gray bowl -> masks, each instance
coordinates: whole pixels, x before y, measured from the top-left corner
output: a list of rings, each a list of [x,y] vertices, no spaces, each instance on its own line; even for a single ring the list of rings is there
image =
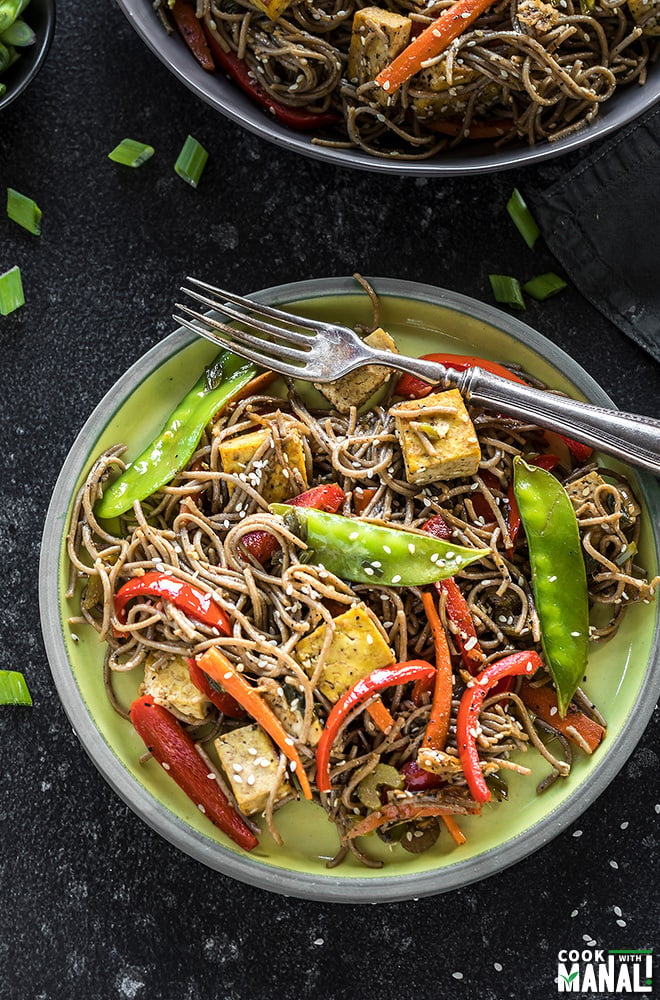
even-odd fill
[[[246,129],[291,151],[342,166],[400,175],[443,176],[490,173],[521,167],[553,158],[588,144],[613,132],[640,115],[660,100],[660,65],[651,67],[647,83],[642,87],[634,85],[622,89],[601,107],[594,122],[577,133],[558,141],[533,147],[513,146],[495,149],[489,144],[474,142],[426,161],[383,160],[356,149],[333,149],[312,144],[311,135],[297,132],[278,123],[222,74],[211,74],[201,68],[178,35],[168,36],[147,0],[118,0],[118,4],[145,43],[185,86],[207,103]]]
[[[0,99],[0,111],[14,101],[36,77],[47,56],[53,37],[55,25],[55,0],[32,0],[21,17],[33,30],[37,37],[35,44],[21,50],[20,58],[5,72],[0,75],[0,81],[6,85],[7,91]]]
[[[78,683],[64,637],[58,584],[62,536],[67,530],[66,513],[80,476],[99,447],[98,438],[117,412],[155,370],[178,356],[196,337],[182,327],[158,343],[129,369],[98,405],[85,424],[72,447],[55,486],[43,532],[39,577],[41,620],[44,642],[57,690],[75,732],[101,774],[134,812],[169,842],[207,866],[246,883],[286,895],[331,902],[368,903],[405,900],[456,889],[499,872],[542,847],[572,824],[601,794],[627,760],[642,735],[660,693],[660,630],[656,616],[644,671],[637,694],[626,707],[626,721],[615,736],[613,732],[603,753],[590,759],[589,774],[573,787],[566,799],[546,810],[542,818],[520,835],[505,837],[494,847],[445,867],[410,874],[346,875],[339,869],[321,876],[280,866],[222,845],[193,828],[131,774],[118,755],[119,742],[105,737]],[[516,318],[489,305],[451,291],[412,282],[371,277],[379,294],[409,300],[412,316],[420,303],[443,308],[458,318],[465,317],[496,335],[503,334],[528,357],[536,356],[564,374],[578,394],[596,404],[611,408],[612,402],[598,384],[562,350]],[[267,289],[252,296],[257,300],[271,305],[337,295],[365,296],[350,277],[305,281]],[[640,475],[636,486],[648,509],[648,521],[653,549],[660,539],[660,490],[650,476]],[[89,664],[81,655],[86,677]],[[631,662],[640,662],[636,653]]]

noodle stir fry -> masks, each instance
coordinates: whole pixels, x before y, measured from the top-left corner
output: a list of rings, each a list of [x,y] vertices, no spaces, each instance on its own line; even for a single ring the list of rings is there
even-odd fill
[[[649,65],[657,57],[660,26],[657,0],[459,0],[459,28],[449,26],[455,0],[395,0],[382,7],[348,0],[197,0],[196,6],[179,0],[173,4],[155,3],[168,31],[178,29],[204,68],[225,73],[284,125],[313,132],[317,144],[359,149],[378,157],[425,159],[468,139],[486,139],[498,144],[518,140],[532,144],[563,138],[593,121],[600,107],[620,86],[645,83]]]
[[[389,384],[384,369],[365,370],[327,388],[332,407],[315,411],[291,383],[284,396],[271,396],[237,358],[207,372],[195,400],[247,380],[200,429],[186,464],[158,486],[172,431],[166,428],[132,486],[120,444],[99,455],[76,499],[68,540],[72,597],[78,594],[79,610],[70,623],[91,625],[106,644],[104,674],[108,696],[116,710],[135,725],[149,752],[215,823],[246,850],[257,844],[260,815],[278,844],[277,812],[295,797],[314,798],[336,825],[341,846],[331,866],[351,852],[365,865],[378,866],[361,836],[371,832],[414,853],[432,847],[441,832],[462,844],[461,817],[507,796],[507,774],[529,773],[517,751],[532,749],[547,760],[548,772],[538,791],[570,775],[573,754],[597,752],[607,722],[560,661],[579,657],[580,643],[612,637],[630,603],[651,600],[658,581],[648,581],[636,561],[641,512],[629,485],[619,474],[596,466],[585,447],[550,436],[539,428],[479,409],[466,410],[456,390],[438,393],[406,376]],[[558,540],[537,540],[525,508],[527,489],[534,489],[534,504],[565,502],[561,525],[581,539],[569,568],[583,567],[591,623],[580,636],[580,585],[562,576]],[[113,677],[134,670],[141,681],[139,696],[130,708],[114,695]],[[545,585],[531,575],[530,560],[551,560]],[[552,614],[564,601],[564,630],[553,640]],[[184,426],[193,422],[192,394],[176,411]],[[381,400],[365,410],[363,396],[377,390]],[[525,374],[494,366],[514,379]]]

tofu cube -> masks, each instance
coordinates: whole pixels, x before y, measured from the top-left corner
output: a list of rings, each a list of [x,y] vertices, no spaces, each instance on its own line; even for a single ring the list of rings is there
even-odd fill
[[[308,481],[302,435],[294,429],[289,429],[281,442],[285,459],[284,466],[278,462],[273,448],[263,457],[267,464],[262,468],[251,473],[248,481],[268,503],[282,502],[308,489]],[[220,458],[224,472],[238,475],[245,472],[253,458],[270,439],[272,444],[272,433],[268,427],[224,441],[219,448]],[[234,490],[230,485],[229,492]]]
[[[253,5],[266,14],[270,19],[274,21],[278,19],[290,5],[291,0],[253,0]]]
[[[641,23],[643,35],[660,36],[660,4],[659,0],[628,0],[627,5],[634,20]]]
[[[333,633],[318,686],[322,694],[331,702],[335,702],[355,683],[376,669],[394,663],[395,657],[367,609],[363,606],[357,606],[333,619]],[[297,643],[295,655],[309,676],[313,675],[319,659],[326,635],[327,627],[325,623]]]
[[[216,738],[214,745],[222,767],[228,779],[240,810],[246,815],[264,811],[276,781],[279,762],[279,753],[265,731],[257,723],[230,731]],[[282,779],[276,786],[275,801],[279,801],[293,792],[288,781]]]
[[[404,50],[410,41],[412,23],[409,18],[374,6],[357,10],[354,16],[347,68],[348,79],[355,84],[360,85],[372,80]],[[383,99],[387,101],[387,95],[383,94]]]
[[[391,408],[390,412],[395,418],[395,429],[403,453],[408,483],[423,484],[472,475],[477,472],[481,458],[481,453],[475,429],[469,416],[459,390],[454,389],[430,395],[422,399],[403,402]]]
[[[607,487],[607,483],[595,469],[569,484],[565,488],[576,512],[586,505],[595,503],[597,491],[602,487]],[[617,492],[622,498],[622,507],[626,515],[632,520],[639,516],[640,508],[630,493],[619,488]]]
[[[331,383],[316,386],[337,411],[347,414],[352,406],[361,407],[380,388],[389,380],[392,371],[384,366],[368,365]],[[399,354],[398,350],[392,338],[383,329],[379,328],[364,338],[364,343],[376,349]]]
[[[187,662],[184,657],[174,656],[157,669],[155,666],[162,657],[154,655],[148,655],[145,660],[144,669],[144,679],[139,689],[139,695],[148,695],[153,698],[154,702],[166,708],[174,710],[192,721],[201,721],[205,719],[211,706],[211,702],[206,697],[191,681]]]

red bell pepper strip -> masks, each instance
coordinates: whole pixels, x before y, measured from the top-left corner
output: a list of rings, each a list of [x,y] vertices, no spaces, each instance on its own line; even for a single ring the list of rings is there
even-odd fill
[[[440,594],[445,593],[445,608],[448,620],[458,629],[453,635],[465,667],[473,675],[477,673],[486,657],[478,641],[473,619],[467,603],[454,579],[449,578],[434,584]],[[448,540],[450,536],[449,529],[441,515],[435,515],[422,526],[425,532]]]
[[[592,754],[604,738],[606,730],[599,724],[570,703],[563,719],[559,714],[556,692],[549,686],[534,687],[525,683],[521,687],[520,695],[525,705],[550,726],[556,729],[577,745],[587,754]]]
[[[476,742],[479,729],[479,714],[486,695],[505,677],[520,675],[530,677],[542,664],[541,658],[535,651],[523,651],[505,657],[488,665],[470,684],[462,695],[457,716],[456,733],[459,757],[471,795],[479,803],[490,801],[491,795],[481,770]]]
[[[312,112],[295,107],[288,106],[274,99],[259,82],[245,61],[238,58],[233,51],[225,51],[209,29],[204,25],[207,41],[217,65],[247,94],[258,104],[267,110],[273,117],[284,125],[302,131],[313,131],[337,123],[341,117],[334,111]]]
[[[569,438],[561,434],[556,435],[565,443],[573,457],[578,463],[582,464],[588,461],[593,454],[594,449],[587,445]]]
[[[223,609],[216,603],[211,594],[168,574],[156,571],[150,571],[141,576],[132,578],[120,587],[114,599],[116,617],[123,624],[127,619],[126,604],[134,598],[145,596],[159,597],[169,601],[192,618],[209,627],[214,628],[222,635],[229,635],[231,631],[229,618]]]
[[[287,501],[290,506],[308,507],[330,513],[336,513],[345,501],[346,497],[344,490],[336,484],[328,484],[315,487]],[[241,544],[257,561],[263,564],[278,550],[279,544],[274,536],[267,531],[259,529],[248,533],[242,537]]]
[[[513,482],[508,486],[507,496],[508,510],[507,523],[510,539],[511,537],[511,547],[506,551],[509,558],[513,558],[513,550],[521,525],[521,518],[513,487]],[[559,463],[558,456],[550,454],[544,454],[532,459],[526,459],[530,465],[533,465],[551,472]],[[569,439],[565,439],[567,443]]]
[[[312,799],[311,788],[301,759],[295,747],[293,738],[287,733],[282,724],[270,707],[218,648],[211,646],[197,661],[199,667],[215,682],[230,694],[271,737],[290,762],[292,771],[298,779],[304,795],[308,800]]]
[[[447,639],[431,591],[423,591],[421,595],[422,602],[431,630],[434,642],[436,672],[430,713],[422,743],[423,747],[441,751],[444,750],[449,730],[452,700],[452,665]]]
[[[205,37],[200,21],[197,17],[194,5],[176,0],[171,8],[171,12],[177,28],[186,44],[201,66],[206,70],[211,72],[215,71],[215,64]]]
[[[427,771],[420,767],[416,760],[412,759],[405,764],[401,769],[401,773],[403,777],[406,790],[413,792],[430,790],[439,788],[446,782],[440,775]]]
[[[426,661],[414,660],[376,669],[353,685],[334,705],[328,717],[317,747],[316,757],[317,769],[316,784],[320,792],[330,792],[332,787],[330,777],[330,755],[332,746],[347,715],[374,694],[388,687],[403,684],[425,678],[433,678],[436,669]]]
[[[223,691],[216,690],[211,684],[206,674],[199,667],[195,659],[191,657],[187,659],[191,681],[195,687],[203,693],[222,714],[229,718],[236,719],[245,718],[246,712],[232,696]]]
[[[216,781],[210,779],[208,767],[196,751],[192,740],[175,717],[162,706],[155,703],[150,696],[146,695],[135,700],[130,707],[130,717],[132,724],[152,755],[203,813],[221,830],[247,852],[257,846],[258,840],[230,803]]]
[[[422,356],[422,360],[437,362],[453,370],[462,372],[472,367],[479,367],[503,378],[523,384],[527,384],[524,380],[504,366],[492,361],[475,356],[441,353],[434,353]],[[398,381],[395,391],[396,395],[408,398],[417,399],[422,398],[437,390],[416,376],[405,374]]]

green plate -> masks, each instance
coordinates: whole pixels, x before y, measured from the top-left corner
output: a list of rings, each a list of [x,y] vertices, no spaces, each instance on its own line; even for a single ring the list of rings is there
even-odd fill
[[[362,842],[369,853],[386,861],[382,869],[369,871],[350,858],[335,870],[325,868],[338,846],[335,830],[320,807],[305,802],[288,804],[276,816],[285,844],[280,849],[265,832],[258,847],[248,854],[237,848],[202,815],[155,762],[137,763],[144,746],[129,724],[116,715],[106,699],[102,678],[103,648],[92,628],[75,626],[75,639],[66,619],[78,611],[64,596],[67,578],[65,539],[73,497],[97,453],[114,443],[125,442],[133,459],[155,434],[174,405],[190,387],[218,349],[181,328],[158,344],[121,378],[93,412],[71,449],[56,485],[46,521],[42,547],[40,604],[45,645],[60,697],[79,738],[99,770],[132,809],[169,841],[209,866],[248,883],[290,895],[351,903],[403,899],[445,891],[485,877],[532,853],[576,819],[616,775],[641,736],[660,692],[657,604],[632,606],[616,638],[591,650],[585,687],[610,723],[606,740],[593,757],[578,756],[568,781],[558,781],[541,798],[534,787],[549,767],[533,750],[521,756],[534,773],[528,777],[511,775],[509,802],[488,804],[481,815],[460,820],[468,842],[458,849],[444,832],[434,849],[416,857],[373,836]],[[381,323],[395,338],[402,352],[415,355],[438,351],[472,354],[520,365],[552,387],[603,406],[613,406],[607,396],[579,366],[549,341],[506,313],[452,292],[408,282],[372,279],[382,298]],[[302,314],[352,325],[370,320],[370,304],[351,278],[301,282],[255,294],[262,303],[285,304]],[[640,550],[649,574],[657,573],[657,541],[653,534],[659,511],[657,483],[630,473],[645,511]],[[119,696],[127,703],[141,681],[137,674],[117,675]]]

